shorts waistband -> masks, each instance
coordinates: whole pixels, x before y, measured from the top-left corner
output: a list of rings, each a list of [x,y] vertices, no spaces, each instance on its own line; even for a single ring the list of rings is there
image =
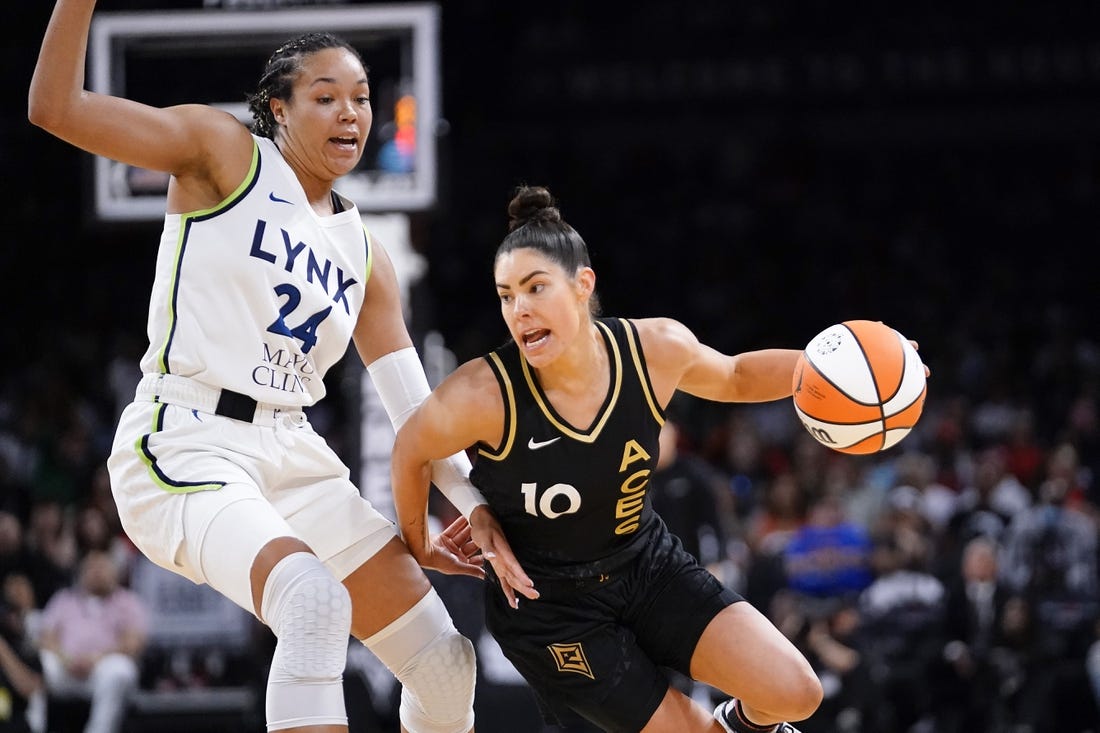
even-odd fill
[[[144,374],[136,389],[136,399],[171,404],[209,414],[218,415],[263,426],[273,426],[278,415],[302,412],[297,408],[287,408],[265,403],[260,403],[248,396],[231,390],[214,388],[190,378],[171,374]]]
[[[583,595],[599,588],[611,585],[613,581],[620,579],[625,573],[620,569],[588,576],[576,577],[533,577],[534,588],[540,593],[540,597],[549,600],[556,600]],[[486,562],[484,566],[487,578],[492,583],[499,586],[499,581],[490,563]]]

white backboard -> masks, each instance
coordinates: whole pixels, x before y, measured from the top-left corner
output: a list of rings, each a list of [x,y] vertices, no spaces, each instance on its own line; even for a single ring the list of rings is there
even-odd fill
[[[126,97],[159,107],[183,103],[207,103],[227,109],[248,124],[251,120],[244,98],[254,90],[271,52],[285,41],[307,31],[328,31],[348,41],[359,51],[369,69],[374,123],[360,167],[337,183],[337,190],[353,199],[363,212],[401,212],[427,209],[435,203],[437,184],[435,128],[439,119],[439,8],[434,2],[385,5],[289,8],[259,12],[214,10],[101,13],[94,17],[89,45],[89,90]],[[101,220],[159,220],[163,215],[167,176],[98,157],[94,161],[94,214]],[[403,125],[400,148],[396,147],[397,107],[415,111],[413,131]]]

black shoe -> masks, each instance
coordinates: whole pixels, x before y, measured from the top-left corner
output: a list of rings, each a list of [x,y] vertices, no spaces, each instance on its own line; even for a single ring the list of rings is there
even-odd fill
[[[743,729],[736,727],[734,722],[736,715],[732,709],[736,704],[736,699],[729,699],[718,705],[715,709],[713,715],[728,733],[743,733]],[[778,723],[778,725],[772,729],[767,733],[801,733],[789,723]]]

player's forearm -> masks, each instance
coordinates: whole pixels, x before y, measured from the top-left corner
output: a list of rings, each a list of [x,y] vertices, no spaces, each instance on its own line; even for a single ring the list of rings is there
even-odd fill
[[[428,498],[430,489],[429,478],[431,474],[431,463],[418,461],[408,462],[403,460],[399,443],[395,448],[392,467],[392,481],[393,495],[398,528],[402,538],[415,558],[421,563],[431,552],[431,542],[428,521]]]
[[[88,34],[95,4],[94,0],[59,0],[55,6],[41,45],[39,56],[31,81],[28,100],[28,118],[32,123],[57,134],[63,134],[65,121],[74,108],[84,90],[85,62]]]
[[[735,358],[733,383],[736,402],[760,402],[776,400],[791,396],[793,389],[792,380],[794,370],[800,351],[793,349],[764,349],[738,354]]]

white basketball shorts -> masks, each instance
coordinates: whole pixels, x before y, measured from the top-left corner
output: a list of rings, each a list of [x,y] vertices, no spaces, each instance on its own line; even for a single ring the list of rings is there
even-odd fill
[[[114,497],[125,533],[150,560],[197,583],[208,583],[252,613],[250,578],[251,564],[261,548],[276,537],[293,536],[305,542],[338,580],[342,580],[397,535],[393,522],[374,509],[350,480],[348,468],[309,423],[304,412],[259,405],[252,423],[213,414],[219,392],[184,378],[158,375],[155,381],[143,379],[135,399],[121,415],[108,465]],[[215,569],[202,566],[215,562],[202,548],[207,545],[218,549]],[[223,512],[235,521],[211,524]]]

